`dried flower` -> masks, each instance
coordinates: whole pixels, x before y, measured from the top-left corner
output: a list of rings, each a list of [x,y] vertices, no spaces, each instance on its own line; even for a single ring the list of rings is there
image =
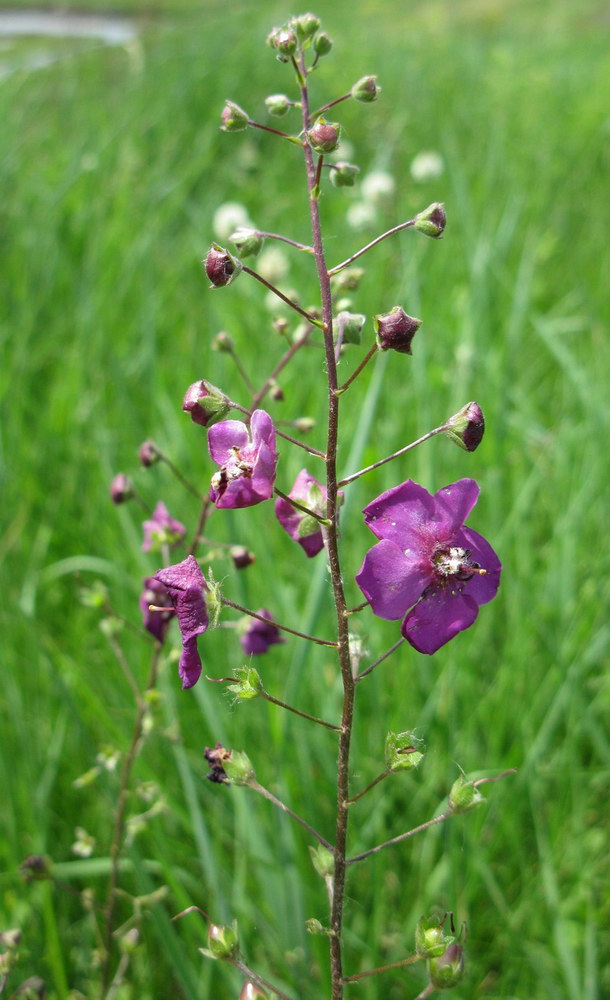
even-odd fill
[[[120,473],[113,478],[110,487],[110,496],[113,503],[118,505],[126,502],[134,496],[133,484],[127,475]]]
[[[153,512],[152,518],[143,522],[144,540],[142,547],[142,551],[159,551],[163,545],[175,546],[186,536],[186,529],[183,524],[172,518],[163,502],[158,502]]]
[[[182,639],[183,648],[179,663],[179,672],[184,690],[191,687],[198,681],[202,668],[201,661],[197,647],[197,636],[206,632],[209,622],[204,598],[205,580],[197,561],[191,554],[180,563],[159,570],[154,578],[166,588],[177,616]]]
[[[274,624],[256,619],[251,619],[244,634],[240,638],[240,643],[246,655],[258,655],[266,653],[270,646],[284,642],[279,630]],[[271,619],[271,612],[264,608],[260,608],[256,613],[267,619]]]
[[[143,626],[159,643],[163,643],[170,622],[175,614],[172,601],[165,586],[153,577],[148,577],[143,580],[144,588],[139,601],[143,619]],[[151,611],[150,605],[167,610],[160,610]]]
[[[377,336],[377,343],[380,350],[394,350],[400,353],[412,354],[411,345],[414,336],[423,321],[410,316],[399,306],[394,306],[389,313],[377,315],[372,318]]]
[[[324,541],[320,523],[313,517],[296,508],[281,497],[275,501],[275,514],[278,521],[291,538],[302,547],[307,557],[311,558],[318,554],[324,546]],[[303,468],[298,474],[288,495],[321,516],[325,516],[326,488]]]
[[[364,509],[365,522],[380,540],[367,554],[356,580],[377,616],[392,620],[404,617],[401,632],[413,647],[423,653],[432,654],[456,635],[471,626],[477,617],[479,606],[493,600],[499,585],[501,564],[493,549],[478,533],[464,526],[464,521],[478,500],[479,488],[475,480],[463,479],[440,490],[433,496],[411,479],[384,493]]]
[[[273,492],[278,457],[275,442],[275,431],[271,417],[265,410],[255,410],[251,416],[250,429],[251,437],[244,422],[236,420],[228,420],[216,424],[208,431],[208,445],[211,457],[220,468],[212,478],[210,496],[217,508],[227,509],[248,507],[270,498]]]

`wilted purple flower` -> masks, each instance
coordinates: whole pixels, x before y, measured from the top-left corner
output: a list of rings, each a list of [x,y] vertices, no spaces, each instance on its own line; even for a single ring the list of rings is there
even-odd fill
[[[320,523],[314,518],[294,507],[280,496],[275,503],[275,513],[279,522],[284,529],[304,550],[308,558],[314,557],[325,546]],[[288,495],[319,514],[323,516],[326,502],[326,488],[308,473],[306,469],[301,469]]]
[[[421,653],[431,654],[475,621],[479,606],[492,600],[498,590],[501,564],[493,548],[477,533],[463,524],[478,499],[479,487],[473,479],[463,479],[440,490],[433,496],[411,479],[384,493],[364,509],[365,522],[380,540],[367,554],[356,580],[377,616],[392,620],[405,616],[401,629],[404,638]]]
[[[165,544],[172,546],[176,545],[185,537],[186,529],[184,525],[171,517],[164,503],[158,502],[153,512],[152,518],[143,522],[144,540],[142,547],[142,551],[157,551]]]
[[[270,646],[276,644],[284,642],[279,630],[276,625],[256,619],[252,619],[246,631],[240,638],[240,642],[244,652],[248,655],[259,655],[267,652]],[[271,619],[271,613],[266,608],[260,608],[256,613],[268,619]]]
[[[163,643],[170,621],[175,615],[172,601],[165,586],[152,576],[143,580],[144,589],[140,597],[140,607],[143,618],[143,627],[150,632],[159,643]],[[162,611],[150,611],[150,605],[166,609]]]
[[[254,505],[272,497],[278,456],[275,443],[275,431],[271,417],[265,410],[255,410],[251,416],[250,435],[244,422],[236,420],[227,420],[216,424],[208,431],[208,445],[211,457],[220,468],[212,478],[210,496],[217,508],[227,509],[242,508]]]
[[[118,505],[127,501],[134,496],[133,486],[131,481],[128,476],[123,473],[119,473],[113,479],[110,486],[110,495],[112,502]]]
[[[154,579],[165,587],[177,616],[182,639],[183,648],[179,663],[179,672],[184,690],[192,687],[200,677],[202,666],[197,647],[197,636],[205,633],[208,627],[208,616],[204,598],[205,580],[201,570],[195,558],[191,555],[179,563],[159,570],[155,575]]]

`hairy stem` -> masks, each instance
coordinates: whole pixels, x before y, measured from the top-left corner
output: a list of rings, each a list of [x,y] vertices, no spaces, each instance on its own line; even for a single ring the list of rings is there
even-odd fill
[[[264,383],[260,390],[252,397],[252,410],[256,409],[267,393],[277,377],[298,352],[309,340],[313,329],[312,327],[300,338],[291,344]]]
[[[263,690],[260,696],[271,703],[295,714],[305,719],[316,723],[326,728],[336,731],[341,731],[341,727],[327,722],[317,717],[304,712],[272,696]]]
[[[292,818],[304,828],[320,843],[327,849],[332,851],[332,845],[305,820],[297,814],[267,789],[259,784],[256,780],[252,780],[247,786],[258,793],[282,811]]]
[[[395,459],[412,450],[434,436],[446,430],[446,424],[432,430],[410,444],[390,455],[376,462],[341,480],[338,485],[342,487],[356,480],[365,474]]]
[[[352,805],[362,798],[378,784],[389,776],[392,772],[390,768],[388,768],[377,776],[372,782],[356,795],[348,799],[348,804]]]
[[[274,492],[277,496],[283,499],[296,509],[313,518],[323,525],[328,526],[328,519],[323,517],[304,505],[289,496],[275,486]]]
[[[385,232],[366,245],[348,258],[339,264],[330,269],[328,273],[331,276],[341,271],[382,241],[392,235],[400,231],[413,226],[416,220],[412,219],[400,224]]]
[[[232,962],[233,966],[237,969],[248,979],[256,985],[263,989],[270,991],[283,1000],[293,1000],[289,996],[259,975],[251,970],[241,959],[234,959]]]
[[[386,659],[402,645],[405,640],[404,640],[403,636],[371,664],[356,676],[355,681],[358,682],[373,671],[376,667]]]
[[[301,632],[262,615],[221,596],[220,600],[223,605],[234,609],[253,618],[268,624],[272,625],[281,630],[320,645],[333,647],[337,647],[337,641],[323,639]]]
[[[164,462],[176,477],[189,492],[201,500],[204,499],[201,494],[184,476],[174,464],[165,454],[158,452],[160,461]]]
[[[338,393],[344,393],[360,374],[368,363],[376,354],[378,350],[377,344],[375,342],[368,352],[347,380],[337,390]]]
[[[257,272],[245,265],[242,265],[243,272],[248,274],[257,280],[293,309],[305,318],[310,324],[320,327],[321,325],[320,321],[302,308],[295,302],[282,293],[279,289]]]
[[[314,252],[312,247],[301,243],[283,235],[260,230],[256,230],[256,234],[260,237],[284,242],[301,251],[311,254]]]
[[[344,978],[344,983],[350,983],[394,969],[410,965],[422,960],[419,955],[413,955],[402,960],[369,970]]]

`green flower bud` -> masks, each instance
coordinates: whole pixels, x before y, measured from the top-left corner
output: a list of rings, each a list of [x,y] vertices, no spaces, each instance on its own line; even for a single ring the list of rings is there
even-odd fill
[[[423,759],[425,748],[421,740],[409,731],[397,734],[391,731],[386,736],[384,755],[387,769],[392,771],[411,770],[417,768]]]
[[[294,28],[300,40],[304,41],[310,39],[320,27],[321,21],[315,14],[309,12],[292,19],[290,23]]]
[[[282,94],[275,94],[268,96],[265,100],[265,104],[269,113],[270,114],[275,117],[282,117],[286,115],[292,106],[292,103],[286,95]]]
[[[208,946],[211,957],[218,960],[229,960],[236,957],[239,949],[238,938],[237,922],[234,920],[230,927],[220,925],[210,924],[208,931]]]
[[[332,166],[330,173],[330,178],[332,185],[338,188],[343,187],[354,187],[356,177],[360,170],[357,165],[344,161],[339,161]]]
[[[464,951],[461,945],[455,943],[450,945],[442,955],[430,959],[428,963],[428,969],[430,981],[434,988],[440,990],[453,988],[462,980],[464,973]]]
[[[339,144],[341,133],[341,126],[337,123],[328,122],[324,117],[320,117],[316,121],[313,126],[306,134],[308,141],[315,152],[322,153],[329,153],[336,149]]]
[[[376,100],[381,90],[377,83],[377,76],[366,76],[357,81],[351,89],[351,96],[356,100],[365,103],[369,103]]]
[[[331,51],[333,43],[327,33],[323,32],[320,32],[314,36],[313,45],[314,50],[318,56],[323,56],[327,54]]]
[[[339,292],[354,291],[358,289],[361,280],[365,273],[364,269],[357,267],[350,267],[333,276],[333,288],[335,292]]]
[[[239,254],[244,257],[251,256],[257,256],[264,244],[264,239],[256,230],[244,227],[241,227],[229,236],[230,241],[234,244]]]
[[[235,132],[242,131],[248,128],[249,116],[241,107],[234,102],[226,100],[221,116],[222,125],[221,130],[228,132]]]
[[[322,845],[314,847],[310,845],[309,849],[313,865],[315,870],[323,879],[333,875],[334,871],[334,856],[333,852]]]
[[[367,318],[362,314],[355,314],[347,312],[340,312],[336,318],[336,327],[338,334],[343,330],[343,343],[359,344],[361,341],[361,331]]]
[[[475,401],[471,401],[449,419],[445,427],[445,433],[453,442],[465,450],[472,452],[477,448],[481,441],[485,430],[485,422],[482,410]]]
[[[418,231],[431,238],[440,238],[444,231],[446,223],[446,216],[443,203],[433,203],[415,217],[414,224],[414,228]]]
[[[212,349],[224,353],[232,353],[234,346],[233,340],[227,332],[221,331],[212,339]]]
[[[134,953],[139,943],[140,933],[136,927],[133,927],[124,934],[119,937],[119,946],[123,954],[130,955]]]
[[[301,434],[308,434],[315,426],[316,422],[313,418],[307,417],[299,417],[294,420],[294,428]]]
[[[427,917],[421,917],[417,925],[415,933],[415,945],[416,953],[421,957],[430,959],[441,955],[455,942],[455,936],[451,934],[446,934],[443,928],[447,913],[441,918],[434,915]]]
[[[449,795],[449,808],[452,813],[457,814],[464,813],[469,811],[485,801],[478,789],[473,781],[468,781],[464,775],[460,775],[453,785]]]
[[[239,786],[246,786],[252,783],[255,779],[255,773],[251,763],[248,757],[244,752],[236,751],[231,751],[230,756],[224,762],[224,771],[229,781],[233,784]]]
[[[297,36],[290,26],[286,26],[282,28],[274,28],[268,37],[267,42],[274,50],[279,61],[287,63],[297,50]]]
[[[310,918],[305,921],[305,925],[307,929],[307,932],[313,935],[330,935],[330,930],[323,925],[317,918]]]
[[[232,692],[240,700],[248,700],[260,696],[263,691],[263,686],[260,676],[255,668],[248,666],[239,667],[235,672],[238,683],[228,686],[228,690]]]

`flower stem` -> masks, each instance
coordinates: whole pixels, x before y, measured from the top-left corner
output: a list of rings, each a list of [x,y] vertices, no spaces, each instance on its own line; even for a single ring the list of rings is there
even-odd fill
[[[350,983],[394,969],[414,964],[422,959],[420,955],[412,955],[405,959],[379,967],[354,975],[344,978],[344,983]]]
[[[400,224],[385,232],[379,236],[345,260],[328,271],[329,276],[336,274],[342,270],[382,241],[392,235],[400,231],[413,226],[416,220],[412,219]]]
[[[224,605],[265,623],[272,625],[281,630],[320,645],[333,647],[337,647],[337,642],[316,637],[310,635],[281,624],[274,620],[261,615],[226,598],[221,596],[220,601]]]
[[[299,502],[295,500],[276,487],[274,489],[274,493],[295,508],[317,520],[321,525],[328,526],[328,519],[323,517]]]
[[[347,800],[349,805],[352,805],[367,794],[371,790],[378,784],[386,778],[393,772],[388,768],[377,776],[374,780],[359,793]]]
[[[283,235],[260,230],[256,230],[256,234],[260,237],[284,242],[292,246],[301,251],[311,254],[314,252],[312,247],[301,243]]]
[[[455,814],[448,810],[443,813],[424,823],[404,833],[360,854],[352,857],[347,860],[347,865],[351,865],[377,853],[387,848],[412,837],[417,833],[425,831],[433,826],[443,822]]]
[[[252,120],[248,120],[248,125],[251,127],[266,131],[286,139],[294,144],[303,145],[302,141],[296,137],[273,127],[256,122]]]
[[[204,499],[201,494],[184,476],[174,464],[166,455],[159,451],[159,459],[167,465],[175,476],[185,487],[188,491],[202,501]]]
[[[395,643],[371,664],[357,675],[355,679],[356,683],[360,681],[369,674],[381,663],[400,647],[405,641],[403,637],[402,637]]]
[[[242,265],[242,270],[257,280],[293,309],[305,318],[311,324],[318,327],[322,326],[321,322],[285,295],[275,286],[261,275],[246,265]]]
[[[308,341],[311,335],[312,327],[298,340],[291,344],[264,383],[258,393],[253,394],[252,405],[253,410],[257,408],[269,390],[273,382],[295,355]]]
[[[252,780],[247,786],[258,793],[292,818],[309,832],[320,843],[329,850],[333,850],[332,845],[305,820],[297,814],[267,789],[259,784],[256,780]]]
[[[232,345],[227,350],[227,352],[230,356],[237,370],[240,375],[249,394],[253,395],[255,391],[251,381],[238,355]]]
[[[188,555],[194,555],[198,546],[203,539],[202,537],[206,522],[210,512],[214,509],[212,502],[208,496],[203,502],[200,511],[197,526],[190,546],[188,550]]]
[[[388,456],[339,481],[338,486],[342,487],[356,480],[365,474],[379,467],[412,450],[436,435],[446,430],[446,425],[442,425],[432,430],[413,442],[403,448]]]
[[[360,374],[368,363],[376,354],[378,350],[377,344],[375,342],[366,355],[348,379],[337,389],[337,393],[341,394],[345,392]]]
[[[351,98],[351,91],[343,95],[324,105],[312,113],[310,117],[313,120],[317,119],[319,116],[332,107],[346,100]]]
[[[260,693],[262,697],[271,703],[310,721],[317,723],[322,726],[332,730],[340,732],[342,727],[327,722],[317,717],[311,715],[293,707],[273,697],[263,690]]]
[[[322,452],[287,434],[278,429],[276,424],[275,429],[276,434],[289,442],[298,446],[310,454],[322,459],[326,460],[326,455]],[[231,400],[227,399],[227,403],[231,408],[235,409],[250,418],[253,411]]]
[[[263,989],[269,990],[283,1000],[293,1000],[289,996],[259,975],[255,973],[240,959],[233,959],[231,964],[247,978],[258,986]]]

